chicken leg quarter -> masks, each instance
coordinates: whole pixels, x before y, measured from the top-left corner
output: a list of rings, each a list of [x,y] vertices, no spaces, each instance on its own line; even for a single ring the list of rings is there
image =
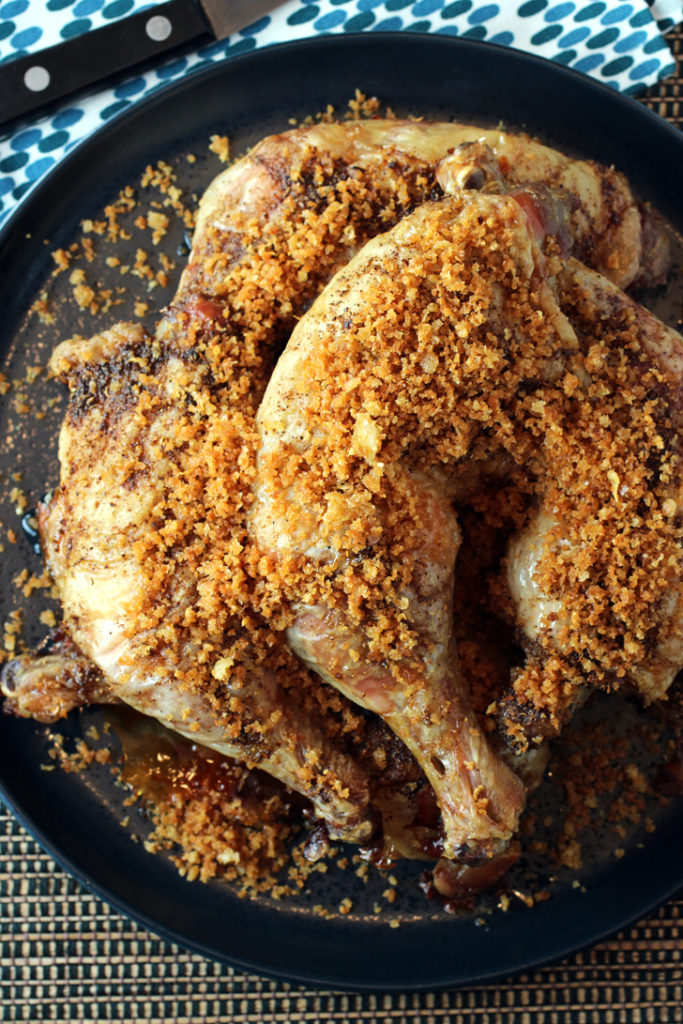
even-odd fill
[[[611,282],[566,256],[552,193],[523,188],[506,192],[499,178],[490,194],[465,193],[424,206],[368,245],[335,277],[296,328],[268,386],[257,420],[261,439],[250,528],[270,560],[271,588],[291,602],[290,644],[322,677],[360,704],[380,714],[413,752],[435,790],[443,818],[445,857],[461,859],[497,854],[516,828],[524,797],[522,784],[490,748],[469,706],[467,680],[461,679],[450,639],[452,581],[460,539],[452,507],[481,472],[506,475],[545,508],[561,510],[572,531],[603,542],[603,556],[593,564],[596,586],[585,588],[550,540],[546,577],[573,581],[572,609],[561,632],[575,661],[553,659],[551,643],[543,656],[568,690],[577,671],[624,676],[623,658],[643,656],[648,636],[662,635],[667,687],[679,656],[680,616],[662,590],[676,586],[676,528],[666,524],[675,508],[676,453],[665,439],[674,425],[678,336],[662,330]],[[639,571],[622,556],[626,544],[659,567],[646,588],[638,588]],[[653,452],[652,466],[638,468],[638,452],[645,446]],[[634,515],[638,501],[650,503],[653,516]],[[641,411],[636,404],[639,389],[653,396]],[[544,526],[530,522],[542,546]],[[625,523],[619,504],[635,510]],[[513,585],[508,601],[521,600]]]
[[[444,852],[447,857],[492,855],[514,833],[524,800],[523,785],[491,748],[468,704],[467,681],[460,678],[451,639],[451,592],[459,535],[450,500],[457,494],[459,473],[489,453],[486,441],[494,411],[482,397],[492,375],[500,378],[511,401],[531,339],[540,361],[561,344],[555,327],[562,319],[544,275],[544,262],[532,227],[520,204],[508,196],[470,195],[423,206],[386,235],[374,240],[333,280],[295,330],[272,377],[257,418],[261,439],[251,529],[272,560],[273,585],[293,598],[293,619],[288,636],[293,649],[350,698],[382,715],[414,753],[437,794],[444,823]],[[497,409],[503,434],[506,417]]]

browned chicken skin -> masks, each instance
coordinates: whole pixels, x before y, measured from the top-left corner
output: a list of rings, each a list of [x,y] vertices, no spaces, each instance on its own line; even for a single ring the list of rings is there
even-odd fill
[[[71,401],[60,443],[62,483],[43,516],[43,544],[63,602],[66,629],[119,697],[201,742],[266,769],[309,796],[334,835],[364,842],[374,829],[368,769],[343,739],[353,715],[346,702],[318,684],[290,653],[282,632],[290,623],[289,596],[274,595],[262,577],[268,570],[248,533],[258,438],[254,418],[275,361],[294,324],[330,278],[365,242],[445,190],[486,185],[490,174],[509,189],[537,182],[552,187],[565,214],[563,242],[622,286],[660,276],[666,258],[651,220],[636,204],[623,177],[611,170],[566,158],[523,137],[457,125],[375,121],[301,129],[268,139],[213,182],[201,202],[191,258],[175,298],[152,339],[135,325],[122,325],[87,342],[69,342],[56,351],[52,367],[71,387]],[[400,662],[411,682],[402,698],[386,691],[386,670],[377,677],[347,664],[349,652],[338,648],[340,622],[336,610],[307,605],[289,634],[295,652],[335,679],[346,694],[385,717],[419,757],[440,797],[449,856],[468,848],[485,854],[512,835],[523,799],[523,786],[490,749],[471,712],[449,637],[448,592],[458,545],[458,529],[450,505],[454,487],[431,466],[415,466],[392,482],[408,512],[416,501],[432,510],[419,545],[426,551],[422,574],[413,564],[404,595],[418,642],[416,657]],[[403,727],[430,713],[419,684],[426,650],[433,662],[432,681],[443,688],[442,735],[452,730],[451,748],[424,750],[425,731]],[[357,419],[356,458],[373,452],[371,417]],[[449,801],[446,775],[458,776],[464,803]],[[363,663],[366,639],[361,637],[356,666]],[[301,505],[301,530],[311,526]]]

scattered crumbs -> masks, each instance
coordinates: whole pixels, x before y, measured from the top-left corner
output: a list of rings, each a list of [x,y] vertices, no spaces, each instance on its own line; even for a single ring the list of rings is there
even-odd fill
[[[580,843],[575,839],[568,839],[558,844],[557,858],[560,864],[568,868],[576,870],[580,869],[583,865],[581,849]],[[565,826],[565,833],[569,827]]]
[[[356,89],[354,98],[348,101],[348,117],[355,121],[371,118],[379,113],[381,105],[378,97],[366,97],[362,90]],[[328,107],[328,111],[333,112],[333,108]]]
[[[34,591],[39,590],[51,590],[52,586],[52,582],[48,571],[45,568],[40,575],[30,574],[28,569],[24,568],[13,578],[13,583],[17,588],[21,589],[22,595],[26,598],[30,598]]]
[[[533,907],[535,900],[535,896],[529,893],[524,892],[518,889],[512,889],[512,894],[521,902],[527,907]]]
[[[20,488],[15,486],[10,491],[9,498],[15,508],[16,513],[19,515],[23,515],[28,506],[28,497],[25,491]]]
[[[11,656],[17,652],[17,641],[22,635],[22,630],[24,626],[24,617],[22,609],[17,609],[10,611],[3,625],[2,645],[5,655]]]
[[[156,246],[166,234],[169,224],[169,218],[164,214],[152,209],[147,217],[147,222],[153,233],[151,238]]]
[[[396,890],[392,888],[388,888],[383,891],[382,896],[390,903],[394,903],[396,899]]]
[[[95,301],[95,291],[88,285],[79,282],[75,284],[73,292],[76,303],[83,309],[90,309],[91,313],[96,313],[100,310]]]
[[[366,862],[362,862],[356,869],[355,873],[358,878],[363,881],[367,882],[369,878],[369,864]]]
[[[30,412],[31,408],[27,394],[18,390],[13,397],[12,405],[15,411],[18,415],[24,415]]]
[[[397,918],[392,918],[389,923],[390,928],[395,929],[399,928],[400,926],[400,922]]]
[[[578,870],[585,866],[584,846],[592,852],[596,836],[602,832],[610,833],[619,841],[618,849],[624,850],[624,842],[637,826],[650,833],[656,827],[648,812],[653,800],[666,801],[655,789],[655,784],[633,760],[631,751],[640,746],[650,750],[655,763],[666,761],[672,739],[668,738],[665,724],[653,716],[638,717],[623,732],[623,718],[617,715],[616,719],[608,717],[595,722],[573,723],[554,746],[549,769],[551,777],[564,793],[566,805],[562,818],[556,826],[552,819],[544,818],[543,825],[556,831],[553,842],[537,850],[546,854],[556,865],[572,870]]]
[[[44,290],[31,306],[29,311],[37,316],[41,323],[48,325],[56,323],[56,316],[50,305],[48,292]]]
[[[340,913],[344,915],[348,915],[351,911],[353,906],[353,902],[349,897],[345,897],[339,904],[339,909]]]
[[[60,248],[52,252],[51,256],[55,264],[55,269],[53,273],[57,274],[67,270],[71,262],[72,254],[68,251]]]
[[[107,747],[96,748],[89,746],[83,738],[74,740],[74,750],[67,750],[64,737],[60,734],[54,732],[51,736],[51,745],[48,750],[48,757],[60,764],[65,771],[75,773],[82,773],[95,764],[108,765],[112,763],[113,759],[111,750]]]
[[[228,163],[229,159],[229,140],[227,136],[222,136],[215,134],[211,138],[209,147],[210,151],[217,155],[222,163]]]

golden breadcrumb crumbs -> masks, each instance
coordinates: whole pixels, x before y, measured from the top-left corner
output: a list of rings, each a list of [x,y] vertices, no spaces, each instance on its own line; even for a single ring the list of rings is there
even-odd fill
[[[48,325],[56,323],[56,316],[50,305],[49,296],[47,291],[43,291],[38,299],[33,302],[30,308],[30,312],[37,315],[41,323]],[[0,394],[4,393],[0,389]]]
[[[229,154],[230,148],[228,136],[220,136],[216,134],[211,137],[209,148],[211,152],[215,153],[219,158],[222,163],[228,163],[229,159]]]
[[[348,109],[350,118],[355,121],[369,118],[378,114],[381,106],[379,99],[376,97],[367,97],[360,89],[356,89],[354,98],[348,101]]]

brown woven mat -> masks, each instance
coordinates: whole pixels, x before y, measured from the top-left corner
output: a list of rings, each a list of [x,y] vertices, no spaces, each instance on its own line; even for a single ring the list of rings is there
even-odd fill
[[[309,1024],[386,1021],[398,1024],[669,1024],[683,1021],[683,899],[674,900],[628,931],[564,962],[509,981],[445,993],[383,996],[318,992],[237,972],[160,940],[93,897],[52,862],[0,804],[0,1021],[171,1022],[178,1024],[210,1024],[214,1022],[299,1022]],[[644,101],[659,114],[683,129],[683,71],[650,90]],[[673,31],[669,40],[679,61],[683,56],[683,30]]]
[[[90,895],[43,854],[18,823],[6,812],[0,814],[0,886],[2,890],[2,952],[0,986],[0,1021],[170,1022],[200,1024],[212,1022],[286,1022],[312,1024],[386,1021],[395,1024],[654,1024],[683,1021],[683,900],[673,901],[625,933],[565,962],[510,981],[451,992],[408,995],[355,995],[309,990],[248,975],[185,952],[153,936]]]

